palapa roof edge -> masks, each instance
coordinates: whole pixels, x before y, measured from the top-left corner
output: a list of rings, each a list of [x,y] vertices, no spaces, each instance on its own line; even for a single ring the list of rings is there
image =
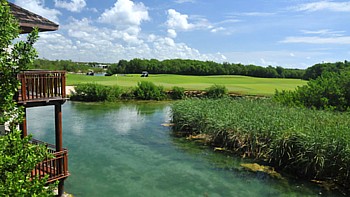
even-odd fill
[[[54,31],[58,29],[59,25],[39,15],[25,9],[10,2],[8,2],[9,6],[10,6],[11,14],[18,20],[21,30],[22,35],[23,34],[25,33],[29,33],[34,29],[32,28],[37,27],[41,32],[48,31]]]

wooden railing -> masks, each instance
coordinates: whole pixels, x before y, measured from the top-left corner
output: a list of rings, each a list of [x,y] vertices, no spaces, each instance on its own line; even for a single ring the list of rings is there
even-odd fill
[[[23,71],[16,76],[21,83],[21,87],[17,96],[17,102],[38,101],[48,100],[53,99],[62,99],[66,97],[66,93],[65,86],[66,86],[65,71],[51,71],[33,70],[28,71]]]
[[[46,175],[50,176],[48,178],[47,184],[67,177],[70,175],[68,169],[68,150],[66,149],[61,150],[63,151],[56,151],[54,145],[49,144],[33,139],[32,138],[32,143],[35,144],[43,144],[47,146],[48,150],[48,152],[53,154],[54,158],[47,159],[37,165],[33,171],[32,169],[31,176],[33,177],[38,176],[41,178],[45,177]]]

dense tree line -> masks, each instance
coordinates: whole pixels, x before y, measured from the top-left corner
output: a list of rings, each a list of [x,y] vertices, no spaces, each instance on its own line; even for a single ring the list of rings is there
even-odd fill
[[[247,65],[224,62],[225,63],[219,63],[211,61],[204,61],[184,59],[174,59],[161,61],[156,59],[140,59],[136,58],[131,60],[121,60],[117,63],[111,64],[107,70],[107,74],[111,75],[119,73],[124,74],[130,73],[131,74],[141,74],[143,70],[153,74],[171,74],[194,75],[238,75],[268,78],[284,78],[307,79],[305,80],[315,79],[320,76],[325,72],[334,72],[338,73],[350,70],[350,62],[346,61],[342,62],[328,63],[321,63],[313,65],[305,70],[301,69],[291,69],[278,66],[274,67],[271,66],[265,67],[253,65]],[[103,68],[93,68],[100,63],[94,62],[83,63],[81,62],[74,62],[70,60],[55,60],[55,61],[43,59],[36,59],[30,69],[62,70],[65,70],[69,72],[87,72],[90,70],[97,72],[104,72]]]
[[[108,69],[106,73],[110,75],[118,73],[140,73],[143,71],[147,71],[153,74],[171,74],[194,75],[240,75],[256,77],[273,78],[303,78],[305,70],[295,69],[288,69],[277,66],[278,67],[267,66],[269,67],[264,67],[253,65],[247,65],[230,63],[226,62],[222,63],[218,63],[211,61],[205,61],[182,59],[177,59],[165,60],[161,61],[154,59],[146,60],[148,59],[140,59],[136,58],[129,61],[125,60],[121,60],[116,64],[112,64]]]
[[[326,63],[322,63],[316,64],[306,69],[303,79],[309,80],[311,79],[315,79],[320,76],[324,73],[327,72],[331,72],[340,73],[344,71],[350,71],[350,62],[349,62],[345,60],[344,62]]]

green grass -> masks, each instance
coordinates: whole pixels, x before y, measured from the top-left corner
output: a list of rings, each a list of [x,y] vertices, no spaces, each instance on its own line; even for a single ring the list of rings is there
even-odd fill
[[[304,85],[308,82],[298,79],[287,79],[265,78],[258,78],[252,77],[231,75],[213,76],[198,76],[176,75],[161,74],[155,75],[151,75],[146,78],[141,78],[139,74],[130,74],[123,76],[120,75],[107,77],[97,76],[90,76],[75,74],[68,74],[67,79],[67,85],[77,85],[83,83],[96,83],[104,85],[116,85],[127,88],[128,87],[133,87],[137,86],[137,83],[141,81],[149,81],[159,86],[159,85],[163,86],[166,90],[170,90],[174,86],[184,87],[187,90],[204,90],[214,84],[223,85],[227,88],[230,93],[238,93],[248,95],[274,95],[275,89],[280,90],[293,90],[298,86]]]

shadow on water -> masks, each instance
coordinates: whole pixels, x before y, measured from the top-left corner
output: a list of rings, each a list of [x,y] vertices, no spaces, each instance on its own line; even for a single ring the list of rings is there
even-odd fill
[[[329,194],[311,184],[292,180],[282,181],[274,179],[262,173],[252,173],[241,169],[240,164],[247,161],[225,154],[215,152],[210,148],[173,136],[170,128],[160,125],[170,120],[170,103],[135,102],[115,103],[90,103],[68,102],[63,106],[63,143],[69,150],[69,168],[71,175],[67,180],[65,186],[67,191],[77,197],[82,196],[86,197],[93,196],[119,196],[128,197],[141,196],[145,197],[182,196],[208,196],[212,197],[227,196],[323,196],[337,196],[333,194]],[[51,107],[45,108],[33,108],[28,111],[28,127],[35,137],[54,144],[53,112]]]

